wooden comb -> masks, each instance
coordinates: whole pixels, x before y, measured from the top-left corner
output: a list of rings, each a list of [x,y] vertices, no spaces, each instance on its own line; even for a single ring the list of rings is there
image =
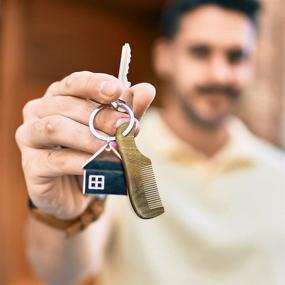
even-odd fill
[[[135,131],[135,125],[128,135],[124,136],[122,134],[129,124],[125,123],[118,127],[116,134],[116,141],[119,147],[119,151],[121,155],[123,165],[128,189],[128,193],[131,204],[135,212],[140,218],[147,219],[153,218],[162,214],[164,211],[158,191],[152,166],[151,160],[142,154],[138,149],[135,143],[134,135]]]

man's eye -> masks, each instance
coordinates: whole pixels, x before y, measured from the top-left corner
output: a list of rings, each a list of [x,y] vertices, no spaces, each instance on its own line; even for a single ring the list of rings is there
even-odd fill
[[[189,49],[189,53],[193,56],[197,58],[204,59],[202,58],[207,58],[210,54],[210,49],[208,47],[204,46],[196,46],[194,47],[190,47]]]
[[[248,57],[247,53],[245,51],[241,50],[235,50],[228,53],[228,59],[231,64],[237,64],[247,59]]]

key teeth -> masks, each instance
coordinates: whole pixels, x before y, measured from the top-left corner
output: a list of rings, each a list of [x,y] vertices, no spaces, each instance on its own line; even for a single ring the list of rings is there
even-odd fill
[[[126,88],[130,88],[131,84],[128,80],[127,76],[129,71],[129,67],[131,60],[131,49],[129,44],[127,43],[125,43],[122,48],[121,61],[119,74],[119,78],[120,78],[123,84]]]
[[[128,81],[128,77],[130,66],[131,61],[132,57],[131,48],[129,44],[127,43],[123,45],[124,52],[125,53],[123,53],[126,60],[125,65],[125,71],[123,77],[124,84],[126,88],[130,88],[131,86],[131,82]]]
[[[125,44],[128,45],[128,48],[126,52],[128,53],[126,57],[127,58],[127,62],[126,64],[127,66],[125,74],[125,78],[126,84],[125,84],[127,88],[130,88],[131,86],[131,82],[129,82],[127,76],[129,72],[129,70],[131,59],[131,50],[129,44]]]

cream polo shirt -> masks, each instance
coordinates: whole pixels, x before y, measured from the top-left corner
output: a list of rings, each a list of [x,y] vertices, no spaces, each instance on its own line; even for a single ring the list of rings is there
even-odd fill
[[[102,269],[103,285],[266,285],[285,284],[285,250],[284,155],[252,135],[239,120],[234,119],[229,123],[230,141],[220,152],[210,159],[195,151],[175,136],[162,120],[158,110],[152,109],[144,118],[141,132],[137,139],[138,147],[152,160],[162,201],[166,212],[161,216],[151,220],[140,220],[134,213],[127,198],[115,196],[108,198],[114,215],[114,232],[107,248]]]

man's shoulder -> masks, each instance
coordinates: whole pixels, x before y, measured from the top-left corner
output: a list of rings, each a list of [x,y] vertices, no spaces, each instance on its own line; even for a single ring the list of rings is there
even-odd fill
[[[280,170],[284,171],[285,163],[285,152],[277,147],[262,139],[253,135],[254,150],[253,151],[258,155],[259,159],[268,165]]]

